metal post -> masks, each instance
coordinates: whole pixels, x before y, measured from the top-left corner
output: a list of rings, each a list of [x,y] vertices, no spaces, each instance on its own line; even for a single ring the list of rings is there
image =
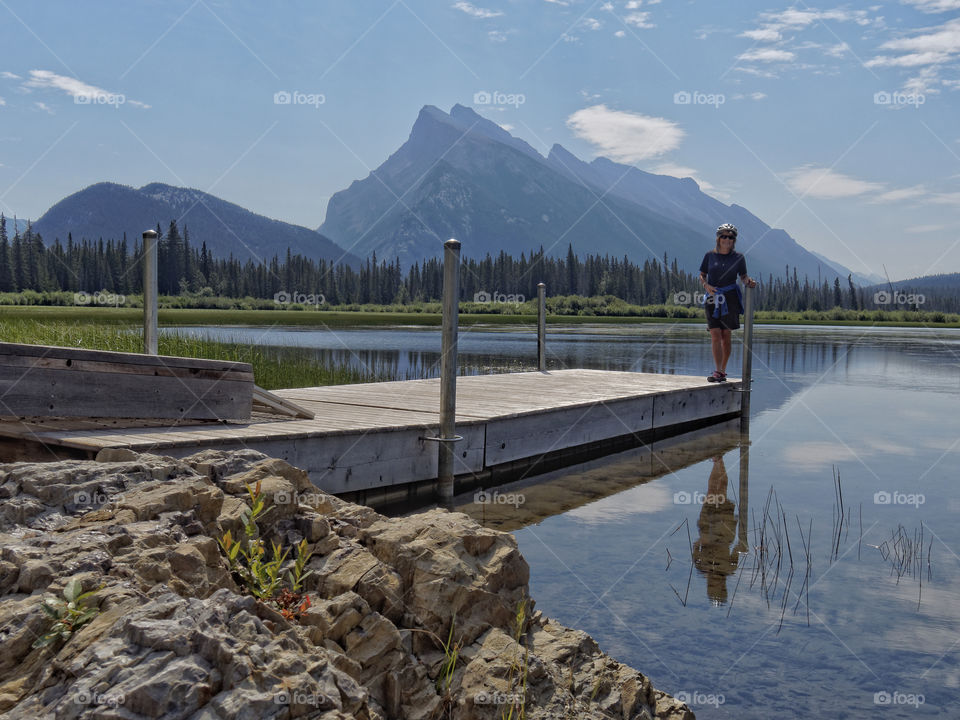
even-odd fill
[[[749,449],[750,441],[748,432],[741,432],[739,451],[740,455],[739,468],[739,494],[738,517],[738,541],[737,548],[739,552],[747,552],[749,548],[748,534],[749,512],[748,486],[749,476]]]
[[[542,372],[546,371],[545,331],[546,323],[545,290],[545,284],[541,282],[537,285],[538,291],[538,369]]]
[[[746,432],[749,428],[750,398],[752,386],[752,342],[753,308],[752,288],[744,287],[744,324],[742,356],[742,384],[741,405],[741,430]]]
[[[455,426],[457,362],[460,244],[461,243],[453,238],[444,243],[444,267],[442,333],[440,419],[440,435],[438,445],[438,481],[437,490],[441,501],[451,504],[454,492]]]
[[[157,243],[158,233],[154,230],[147,230],[142,233],[143,245],[142,251],[144,259],[143,266],[144,350],[144,354],[158,355],[158,272]]]

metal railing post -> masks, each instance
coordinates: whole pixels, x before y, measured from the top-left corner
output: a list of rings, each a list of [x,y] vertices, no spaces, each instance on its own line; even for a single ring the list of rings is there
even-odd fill
[[[742,356],[741,429],[747,431],[749,427],[750,403],[752,384],[752,341],[753,319],[753,293],[751,287],[744,287],[744,326]]]
[[[444,242],[444,266],[440,410],[440,429],[438,447],[438,470],[437,491],[441,501],[452,502],[454,491],[455,429],[459,290],[460,242],[454,239]]]
[[[542,372],[546,371],[546,358],[545,339],[546,317],[545,294],[545,284],[541,282],[537,285],[538,293],[538,369]]]
[[[143,298],[144,320],[144,354],[158,355],[158,270],[157,247],[158,233],[154,230],[147,230],[142,233],[143,247]]]

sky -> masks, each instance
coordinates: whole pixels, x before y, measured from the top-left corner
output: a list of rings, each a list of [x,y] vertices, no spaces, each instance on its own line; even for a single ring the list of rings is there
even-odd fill
[[[136,187],[158,181],[203,190],[269,217],[315,228],[322,223],[328,198],[377,167],[405,141],[422,105],[468,105],[546,154],[555,142],[586,160],[601,155],[653,172],[697,179],[705,193],[745,207],[772,226],[785,229],[802,245],[860,272],[905,278],[960,269],[960,0],[908,0],[871,4],[627,0],[340,0],[270,4],[221,0],[99,0],[95,2],[0,0],[0,212],[34,220],[58,200],[95,182],[111,181]]]

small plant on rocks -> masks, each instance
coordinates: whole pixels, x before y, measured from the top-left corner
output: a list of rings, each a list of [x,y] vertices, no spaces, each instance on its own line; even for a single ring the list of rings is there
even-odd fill
[[[74,632],[99,614],[99,609],[95,607],[86,607],[86,600],[100,589],[99,587],[83,594],[80,579],[74,578],[67,583],[62,593],[63,598],[46,597],[42,600],[41,609],[54,621],[48,632],[39,638],[31,646],[35,648],[44,647],[70,638]]]

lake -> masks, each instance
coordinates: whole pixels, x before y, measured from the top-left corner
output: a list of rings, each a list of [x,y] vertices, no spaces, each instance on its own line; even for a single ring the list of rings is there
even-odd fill
[[[960,681],[960,476],[960,330],[779,326],[755,327],[754,386],[749,438],[733,423],[542,476],[458,498],[458,507],[489,525],[512,531],[531,568],[530,590],[538,609],[561,623],[589,632],[607,653],[649,675],[654,685],[687,701],[699,718],[835,717],[955,717]],[[708,337],[700,325],[552,326],[547,345],[549,366],[703,375],[712,370]],[[182,332],[273,346],[312,347],[319,357],[384,369],[398,378],[434,376],[439,355],[439,329],[370,329],[325,331],[273,328],[178,328]],[[532,369],[537,359],[533,328],[470,327],[461,332],[459,358],[467,373]],[[735,334],[730,376],[739,376],[739,332]],[[496,492],[514,502],[489,503]]]

